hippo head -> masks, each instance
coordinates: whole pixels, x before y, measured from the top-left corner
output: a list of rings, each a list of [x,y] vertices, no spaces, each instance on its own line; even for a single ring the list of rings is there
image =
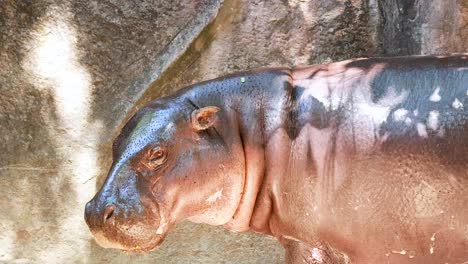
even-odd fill
[[[227,111],[215,106],[196,106],[192,101],[170,100],[160,100],[142,109],[130,119],[114,142],[113,149],[113,163],[103,186],[91,201],[86,204],[85,219],[96,240],[101,246],[121,249],[125,251],[140,252],[150,251],[160,245],[169,229],[184,219],[215,225],[225,224],[232,218],[240,201],[244,183],[244,155],[239,135]]]

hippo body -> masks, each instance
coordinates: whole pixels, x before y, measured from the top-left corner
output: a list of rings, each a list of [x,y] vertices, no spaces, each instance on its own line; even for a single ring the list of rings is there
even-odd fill
[[[104,185],[86,207],[85,218],[94,236],[101,245],[129,251],[149,251],[158,246],[172,227],[183,220],[219,225],[236,232],[253,231],[276,237],[285,246],[287,263],[465,263],[468,259],[468,61],[465,56],[445,57],[412,57],[359,59],[294,69],[263,69],[244,72],[197,84],[155,101],[134,115],[114,142],[114,162]]]

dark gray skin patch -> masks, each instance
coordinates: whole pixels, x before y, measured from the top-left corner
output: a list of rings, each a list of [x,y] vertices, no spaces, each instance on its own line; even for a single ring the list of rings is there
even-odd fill
[[[291,87],[290,95],[290,105],[287,110],[288,114],[287,122],[285,127],[287,131],[288,135],[292,140],[296,138],[298,134],[303,127],[308,124],[316,128],[321,129],[329,127],[331,116],[334,114],[326,108],[323,103],[318,100],[312,96],[310,96],[303,98],[303,94],[306,89],[299,86]]]
[[[466,68],[466,59],[460,58],[441,59],[427,58],[428,66],[423,63],[417,64],[409,59],[407,63],[400,64],[388,67],[374,78],[371,84],[372,101],[377,102],[387,93],[390,88],[399,93],[408,93],[406,99],[391,110],[385,122],[379,127],[379,136],[389,135],[382,147],[385,151],[397,150],[404,146],[416,145],[420,148],[427,148],[438,155],[441,160],[452,167],[464,168],[468,162],[468,148],[455,142],[468,142],[468,112],[462,109],[468,107],[468,68]],[[355,61],[346,66],[368,69],[373,65],[366,61]],[[433,113],[437,114],[436,120],[438,129],[431,129],[427,126]],[[395,120],[396,111],[404,111],[408,111],[403,120]],[[456,159],[447,160],[448,152],[456,153]],[[428,136],[421,136],[417,129],[424,129]],[[462,104],[459,108],[454,107],[454,102]],[[419,140],[420,144],[413,144]]]

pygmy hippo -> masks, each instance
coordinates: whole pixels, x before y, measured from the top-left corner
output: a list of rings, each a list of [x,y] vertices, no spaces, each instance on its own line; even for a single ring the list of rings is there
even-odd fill
[[[86,206],[85,219],[97,242],[105,247],[137,252],[147,252],[159,246],[171,228],[185,219],[195,222],[219,225],[236,232],[252,231],[273,236],[285,247],[287,263],[468,263],[468,56],[459,55],[444,57],[410,57],[357,59],[328,64],[297,68],[255,69],[196,84],[153,102],[141,109],[130,119],[114,142],[112,167],[102,188]]]

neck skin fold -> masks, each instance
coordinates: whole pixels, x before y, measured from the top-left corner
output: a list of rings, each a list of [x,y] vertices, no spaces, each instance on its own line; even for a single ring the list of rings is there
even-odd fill
[[[255,95],[255,97],[247,99],[243,97],[236,105],[237,113],[239,136],[244,151],[245,173],[245,180],[241,198],[239,205],[231,220],[223,225],[226,229],[236,232],[253,231],[266,234],[272,234],[269,221],[272,211],[274,199],[271,192],[271,184],[267,182],[268,178],[266,174],[266,163],[268,159],[266,149],[271,132],[284,125],[285,116],[285,107],[290,101],[290,94],[292,87],[292,80],[288,71],[284,71],[274,77],[272,82],[259,89],[260,93]]]

